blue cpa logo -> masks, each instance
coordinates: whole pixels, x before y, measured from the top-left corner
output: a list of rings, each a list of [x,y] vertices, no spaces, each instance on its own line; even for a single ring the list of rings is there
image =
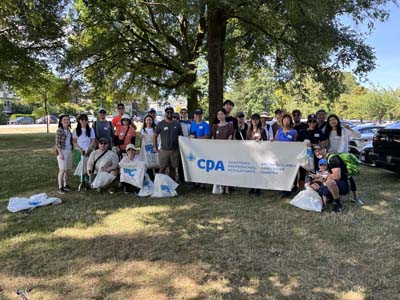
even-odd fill
[[[197,160],[197,164],[198,168],[203,169],[201,170],[206,170],[206,172],[215,171],[220,171],[224,172],[225,170],[223,162],[220,160],[216,161],[212,160],[210,160],[202,159],[202,158]],[[192,162],[196,161],[196,157],[195,156],[191,151],[187,157],[188,162],[189,161]]]

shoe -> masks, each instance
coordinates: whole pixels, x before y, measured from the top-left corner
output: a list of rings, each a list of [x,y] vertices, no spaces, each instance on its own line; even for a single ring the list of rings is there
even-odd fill
[[[279,198],[283,199],[284,198],[289,198],[291,194],[292,193],[287,191],[283,191],[279,193]]]
[[[227,187],[229,186],[225,187],[225,192],[226,194],[230,194],[229,187]]]
[[[66,190],[65,192],[64,188],[59,188],[57,191],[57,193],[61,194],[65,194]]]
[[[260,190],[256,190],[254,193],[255,198],[256,197],[260,197],[261,195],[261,191]]]
[[[115,189],[113,188],[109,188],[108,190],[109,194],[114,194],[115,193]]]
[[[365,204],[365,203],[361,198],[357,197],[353,197],[352,202],[356,204],[361,206]]]
[[[129,193],[126,186],[124,184],[123,189],[123,193],[125,194],[129,194]]]
[[[81,182],[78,187],[78,192],[86,191],[86,189],[85,184]]]
[[[343,205],[339,202],[334,202],[334,206],[332,212],[333,213],[341,213],[343,209],[342,206]]]
[[[249,194],[251,194],[249,195],[255,194],[255,190],[253,188],[249,190],[248,193]]]
[[[71,189],[72,188],[68,185],[65,185],[63,189],[64,189],[65,192],[69,192]]]
[[[101,192],[101,188],[96,188],[96,192],[99,193]]]

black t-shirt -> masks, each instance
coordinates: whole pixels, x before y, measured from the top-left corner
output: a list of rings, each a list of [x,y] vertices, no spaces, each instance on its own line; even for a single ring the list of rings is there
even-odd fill
[[[293,128],[296,129],[296,130],[298,133],[300,135],[302,131],[306,130],[308,127],[306,123],[301,122],[300,124],[294,126]]]
[[[331,153],[328,157],[328,169],[330,173],[332,173],[332,169],[336,168],[340,168],[341,170],[341,179],[339,180],[347,180],[347,168],[345,164],[341,158],[337,155],[333,155]]]
[[[317,129],[313,130],[308,129],[306,130],[301,131],[298,137],[297,141],[303,141],[307,139],[310,140],[311,144],[317,144],[323,141],[327,140],[327,138],[323,132],[321,130]]]
[[[236,118],[232,116],[229,116],[225,118],[226,122],[231,123],[232,123],[235,130],[239,129],[238,128],[238,122]],[[216,118],[215,117],[214,124],[218,124],[219,122],[218,118]]]
[[[316,129],[318,129],[322,131],[324,133],[325,133],[327,122],[322,123],[319,127],[318,123]]]
[[[242,136],[244,140],[246,140],[246,136],[248,128],[248,124],[246,123],[244,123],[244,128],[240,130],[239,131],[239,127],[237,131],[236,129],[235,138],[237,140],[242,140]]]

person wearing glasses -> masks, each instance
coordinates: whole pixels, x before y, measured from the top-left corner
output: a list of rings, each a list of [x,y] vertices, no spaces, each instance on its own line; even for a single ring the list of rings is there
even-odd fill
[[[173,115],[174,111],[172,107],[167,107],[165,110],[165,119],[159,123],[156,127],[154,136],[153,141],[154,149],[158,152],[159,156],[159,161],[160,167],[159,172],[165,174],[167,167],[169,170],[169,176],[174,180],[176,180],[176,168],[178,168],[180,159],[178,137],[183,135],[182,128],[180,124],[175,120],[173,120]],[[161,149],[159,149],[157,139],[160,135],[161,143]]]
[[[238,140],[246,140],[246,136],[248,129],[248,125],[246,122],[244,113],[240,111],[241,112],[237,112],[236,116],[238,123],[238,130],[236,130],[235,135],[235,139]]]
[[[190,135],[190,131],[191,121],[189,121],[188,116],[188,112],[186,108],[181,108],[180,113],[180,117],[179,122],[181,125],[183,133],[184,136],[187,137]]]
[[[131,126],[132,122],[130,116],[126,114],[122,116],[121,121],[122,125],[116,129],[114,137],[114,143],[117,147],[117,150],[120,158],[122,158],[123,154],[126,153],[126,146],[129,144],[135,144],[136,132],[135,128]]]
[[[328,140],[324,133],[318,128],[317,117],[314,113],[307,116],[307,129],[300,132],[298,137],[298,141],[303,142],[304,140],[308,140],[311,142],[306,146],[309,147],[314,148],[314,146],[319,144],[325,146],[328,144]],[[306,175],[306,170],[300,167],[299,172],[299,188],[301,191],[304,187]],[[318,168],[318,160],[314,155],[314,167],[316,171]]]
[[[142,160],[140,156],[136,154],[136,149],[134,145],[133,144],[129,144],[126,146],[126,150],[127,156],[125,157],[121,160],[120,165],[127,164]],[[137,193],[140,189],[128,183],[124,182],[122,182],[122,183],[124,194],[129,194],[129,192]],[[153,117],[149,116],[148,117],[152,119],[152,118]]]
[[[104,138],[100,138],[98,144],[99,148],[91,153],[88,159],[87,164],[88,175],[94,175],[100,172],[106,172],[111,174],[114,176],[118,176],[118,165],[119,159],[117,154],[113,151],[109,150],[108,145],[108,141]],[[113,189],[109,189],[109,193],[113,193]],[[100,188],[96,190],[100,193]]]
[[[85,114],[81,114],[78,118],[78,122],[77,126],[74,130],[72,135],[74,148],[74,161],[76,165],[77,165],[83,156],[83,167],[82,176],[80,176],[80,181],[81,179],[79,190],[83,187],[89,190],[89,177],[87,174],[87,167],[86,169],[87,159],[91,150],[95,148],[95,133],[93,129],[89,125],[88,116]]]
[[[304,130],[308,129],[307,128],[307,124],[302,122],[301,121],[302,114],[300,110],[298,109],[296,109],[292,111],[292,115],[294,124],[294,127],[293,127],[297,132],[299,134]]]

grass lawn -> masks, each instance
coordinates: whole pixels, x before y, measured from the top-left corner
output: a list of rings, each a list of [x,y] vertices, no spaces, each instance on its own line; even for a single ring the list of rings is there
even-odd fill
[[[306,212],[288,205],[288,200],[278,199],[277,192],[267,191],[259,198],[248,198],[246,190],[238,190],[231,195],[211,196],[211,189],[201,190],[186,186],[178,188],[179,196],[172,199],[138,198],[132,195],[71,192],[60,196],[63,204],[39,208],[30,213],[23,212],[12,214],[5,209],[11,196],[28,196],[41,192],[56,196],[57,159],[49,153],[54,141],[54,134],[0,135],[0,299],[16,299],[15,289],[27,291],[29,300],[48,299],[194,299],[351,299],[357,300],[370,299],[389,300],[400,299],[400,182],[397,174],[382,170],[363,167],[361,176],[356,179],[361,195],[368,203],[361,208],[345,201],[345,211],[339,215]],[[76,188],[78,183],[75,177],[71,185]]]

